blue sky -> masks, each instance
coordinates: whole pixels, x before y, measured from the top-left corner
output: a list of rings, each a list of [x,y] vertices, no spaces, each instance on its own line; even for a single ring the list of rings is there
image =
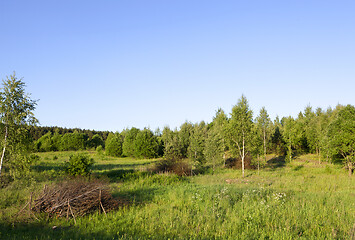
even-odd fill
[[[202,120],[210,122],[219,107],[229,113],[242,94],[246,95],[255,116],[264,105],[272,118],[291,115],[295,116],[307,106],[327,108],[340,104],[355,104],[355,1],[313,1],[309,0],[271,1],[207,1],[126,0],[108,1],[55,0],[37,1],[1,0],[0,5],[0,78],[3,79],[14,71],[23,78],[32,97],[39,100],[35,114],[43,126],[78,127],[88,129],[120,131],[127,127],[149,128],[178,127],[185,121],[198,122]]]

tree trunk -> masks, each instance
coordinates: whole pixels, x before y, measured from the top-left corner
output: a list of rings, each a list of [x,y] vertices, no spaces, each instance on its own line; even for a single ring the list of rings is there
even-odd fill
[[[258,174],[259,176],[260,164],[260,158],[259,153],[257,159],[258,157]]]
[[[244,164],[245,150],[245,144],[244,135],[244,131],[243,134],[243,141],[242,145],[243,143],[242,150],[242,175],[243,179],[245,174],[243,173],[245,172],[244,169]]]
[[[349,177],[353,176],[352,175],[352,169],[353,171],[352,167],[353,169],[352,162],[349,161],[348,164],[349,173]]]
[[[0,175],[1,177],[1,173],[3,162],[3,161],[5,153],[7,140],[8,133],[8,129],[6,125],[5,126],[5,138],[4,143],[3,150],[1,158],[0,167]]]
[[[264,128],[264,137],[263,135],[264,139],[263,138],[264,141],[264,151],[265,163],[266,161],[266,132]]]
[[[223,157],[224,162],[223,165],[224,163],[223,167],[225,168],[226,160],[226,156],[224,152]]]

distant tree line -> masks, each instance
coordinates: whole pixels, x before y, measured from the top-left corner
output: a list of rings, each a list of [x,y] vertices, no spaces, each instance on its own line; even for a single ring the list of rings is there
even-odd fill
[[[197,123],[184,122],[179,129],[172,129],[165,127],[161,132],[159,128],[154,132],[146,128],[142,130],[136,128],[126,129],[119,133],[51,127],[32,127],[31,131],[36,151],[59,151],[93,149],[103,149],[108,156],[146,158],[163,157],[167,159],[177,160],[189,158],[195,166],[203,166],[208,165],[214,168],[225,164],[228,157],[241,159],[243,175],[246,156],[250,157],[255,165],[262,166],[266,164],[266,154],[284,155],[286,161],[291,161],[296,154],[313,153],[317,155],[319,163],[323,161],[332,161],[338,159],[344,160],[349,168],[349,175],[353,170],[355,159],[355,111],[352,105],[344,106],[340,105],[324,110],[320,108],[313,110],[311,106],[307,106],[296,118],[290,116],[271,120],[264,106],[255,118],[246,98],[243,95],[228,116],[221,108],[217,110],[212,122],[208,123],[203,122]]]
[[[67,133],[73,133],[75,132],[82,133],[86,134],[88,138],[92,138],[96,134],[100,136],[103,140],[106,140],[108,135],[111,131],[100,131],[84,129],[76,128],[65,128],[53,126],[52,127],[44,126],[29,126],[29,131],[33,139],[33,140],[37,140],[44,135],[49,132],[53,133],[57,133],[61,135],[63,135]]]

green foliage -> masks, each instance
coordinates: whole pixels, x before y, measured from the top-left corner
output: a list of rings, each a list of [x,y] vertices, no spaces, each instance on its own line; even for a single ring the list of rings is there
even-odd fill
[[[140,130],[136,128],[132,127],[130,130],[126,131],[124,138],[122,149],[123,149],[123,155],[128,157],[132,157],[135,156],[135,146],[134,142],[138,133],[140,132]]]
[[[220,166],[222,162],[224,162],[225,153],[226,147],[224,130],[228,122],[227,117],[222,109],[218,109],[212,123],[212,125],[208,131],[206,140],[205,144],[204,155],[208,164],[212,165],[213,171],[214,171],[216,167]]]
[[[272,149],[275,154],[278,155],[282,155],[284,152],[284,145],[283,138],[281,133],[282,129],[282,126],[278,116],[277,116],[273,123],[273,132],[271,138]]]
[[[182,159],[183,157],[182,151],[183,147],[183,145],[180,139],[179,134],[177,131],[173,131],[169,129],[171,128],[165,127],[163,130],[162,139],[164,143],[164,157],[167,159],[174,159],[172,160],[178,159]]]
[[[116,134],[110,133],[105,143],[105,145],[106,155],[111,156],[118,157],[122,156],[122,142],[123,144],[122,138],[119,133],[114,133]]]
[[[78,153],[73,155],[69,156],[69,161],[65,162],[64,167],[66,173],[73,176],[86,176],[90,174],[91,172],[91,168],[95,161],[86,154]]]
[[[271,137],[272,129],[271,130],[272,123],[266,110],[264,106],[260,111],[259,115],[256,119],[256,126],[255,130],[257,141],[256,145],[260,147],[261,146],[262,147],[262,151],[260,151],[260,148],[255,150],[258,154],[258,156],[261,152],[264,156],[264,159],[266,159],[267,149],[269,142],[269,141]],[[262,144],[259,143],[261,142]]]
[[[244,176],[244,159],[249,150],[251,152],[251,148],[253,136],[252,132],[253,124],[253,114],[252,110],[250,110],[248,102],[244,95],[242,95],[237,104],[232,109],[231,117],[228,124],[226,125],[225,132],[230,148],[234,154],[242,159],[242,171]]]
[[[36,151],[41,152],[57,151],[58,150],[54,143],[53,139],[52,134],[51,132],[48,132],[36,141],[35,145],[36,149]]]
[[[181,145],[181,149],[180,149],[182,157],[183,158],[187,158],[188,156],[188,149],[190,145],[190,138],[193,132],[194,125],[189,122],[185,122],[185,123],[181,125],[180,130],[178,133],[179,140]]]
[[[99,145],[98,147],[97,145],[96,151],[99,156],[103,156],[104,152],[104,150],[102,146],[103,145]]]
[[[29,171],[29,167],[31,160],[28,155],[28,154],[32,147],[30,138],[27,127],[29,125],[34,125],[38,122],[33,113],[36,105],[36,101],[32,100],[29,95],[25,91],[25,84],[22,79],[18,79],[15,74],[8,76],[3,82],[3,86],[0,92],[0,130],[2,137],[1,145],[3,150],[1,157],[0,168],[0,177],[3,163],[10,169],[10,174],[15,178],[24,175]]]
[[[216,127],[211,127],[213,128],[208,131],[208,135],[205,144],[204,153],[207,163],[211,164],[214,171],[216,167],[220,166],[224,159],[223,160],[225,146],[224,141],[224,137],[223,139],[222,132]]]
[[[68,151],[85,150],[86,146],[86,142],[88,138],[88,136],[87,135],[83,133],[78,133],[80,132],[76,131],[73,133],[67,133],[62,136],[61,141],[60,150],[63,151]]]
[[[201,166],[205,164],[206,161],[204,153],[205,146],[205,142],[207,137],[207,128],[206,123],[202,122],[199,124],[195,124],[193,127],[192,132],[190,138],[190,143],[188,149],[188,154],[189,158],[193,160],[196,163]]]
[[[90,140],[88,140],[88,147],[91,148],[95,149],[99,146],[102,146],[102,148],[105,144],[101,136],[97,134],[95,134],[95,136],[94,134]]]
[[[138,133],[134,142],[134,151],[135,157],[140,158],[153,158],[158,156],[158,151],[159,149],[157,137],[154,135],[152,131],[148,129],[144,129]]]
[[[284,117],[282,120],[282,136],[287,148],[286,161],[291,161],[292,159],[293,153],[292,149],[298,147],[302,137],[302,132],[300,128],[301,127],[291,116],[286,118]]]
[[[328,135],[330,141],[330,145],[333,155],[339,154],[343,157],[346,162],[349,169],[350,176],[355,163],[355,107],[351,105],[347,105],[347,106],[340,110],[337,114],[333,121],[330,123]]]

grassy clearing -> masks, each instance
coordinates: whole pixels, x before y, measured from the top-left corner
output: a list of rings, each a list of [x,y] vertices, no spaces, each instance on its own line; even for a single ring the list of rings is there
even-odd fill
[[[14,182],[6,188],[0,189],[0,239],[296,239],[352,239],[355,235],[355,178],[349,178],[342,166],[326,164],[319,165],[313,156],[301,156],[288,165],[277,161],[260,171],[246,171],[246,178],[242,179],[240,170],[224,169],[218,170],[213,174],[199,175],[191,177],[180,177],[169,174],[151,174],[144,171],[154,160],[138,160],[127,158],[103,158],[91,153],[97,163],[93,172],[96,177],[103,177],[108,179],[113,190],[113,196],[131,200],[130,206],[105,215],[96,214],[77,219],[77,224],[63,219],[47,219],[43,215],[39,221],[22,216],[15,222],[10,216],[17,212],[25,203],[31,191],[38,190],[55,179],[66,177],[59,171],[61,163],[68,159],[69,152],[59,153],[40,153],[41,160],[35,167],[33,179],[26,182]],[[58,226],[54,231],[52,226]]]

